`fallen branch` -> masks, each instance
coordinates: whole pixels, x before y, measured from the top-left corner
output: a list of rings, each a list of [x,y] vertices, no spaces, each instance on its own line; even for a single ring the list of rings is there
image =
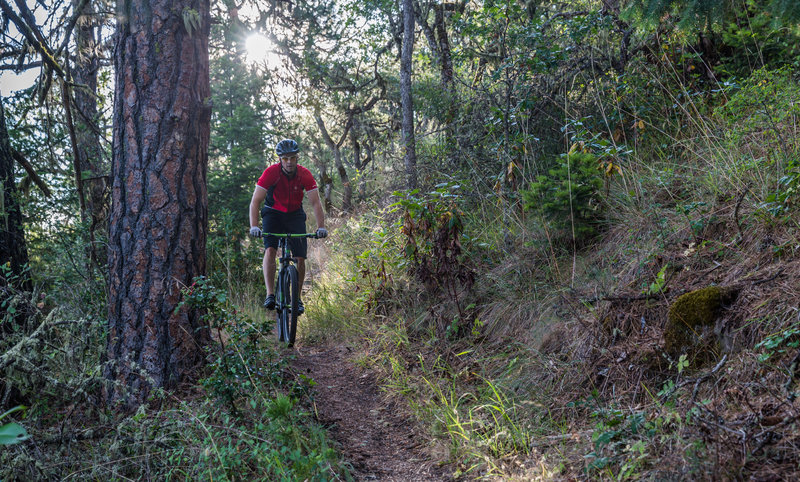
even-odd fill
[[[774,275],[768,278],[751,282],[751,286],[755,286],[764,283],[771,281],[775,279],[782,274],[785,269],[786,268],[780,268]]]
[[[719,370],[727,360],[727,354],[725,354],[715,367],[709,372],[699,377],[696,381],[693,390],[691,399],[693,403],[696,399],[700,384],[709,378]]]
[[[716,422],[712,420],[708,420],[700,416],[695,416],[695,420],[697,420],[703,423],[723,430],[741,437],[743,443],[746,439],[746,432],[743,430],[738,430],[728,427],[721,423]],[[695,406],[698,407],[704,408],[702,405],[695,403]]]

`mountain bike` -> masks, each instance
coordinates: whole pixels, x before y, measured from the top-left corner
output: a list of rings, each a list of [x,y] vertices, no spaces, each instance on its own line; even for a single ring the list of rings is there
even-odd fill
[[[275,294],[279,341],[287,344],[288,347],[293,347],[295,340],[300,296],[302,287],[299,286],[298,273],[295,263],[295,259],[292,255],[289,238],[318,238],[317,233],[286,234],[270,233],[262,233],[262,237],[270,235],[278,237],[278,249],[280,253],[279,262],[280,266],[276,280]]]

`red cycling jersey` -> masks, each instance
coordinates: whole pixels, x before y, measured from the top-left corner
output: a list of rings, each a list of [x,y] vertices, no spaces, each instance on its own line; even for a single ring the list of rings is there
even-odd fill
[[[305,167],[298,165],[295,175],[291,178],[287,177],[281,170],[281,164],[277,163],[266,168],[257,182],[257,185],[267,190],[267,203],[269,206],[270,194],[270,190],[273,201],[271,208],[283,212],[291,212],[301,208],[304,195],[304,191],[311,191],[318,188],[315,180],[311,172]]]

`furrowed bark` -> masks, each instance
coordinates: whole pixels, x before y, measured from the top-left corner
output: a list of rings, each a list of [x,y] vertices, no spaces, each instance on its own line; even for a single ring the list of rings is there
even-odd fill
[[[177,309],[181,288],[206,271],[207,201],[206,184],[210,113],[210,95],[208,61],[209,1],[129,0],[120,4],[115,60],[116,66],[109,257],[109,334],[108,355],[111,363],[106,374],[111,381],[107,394],[109,403],[121,403],[129,409],[143,402],[154,387],[172,387],[191,376],[203,357],[202,346],[208,342],[208,329],[202,325],[199,312],[185,308]],[[199,27],[187,32],[194,20],[199,21]]]

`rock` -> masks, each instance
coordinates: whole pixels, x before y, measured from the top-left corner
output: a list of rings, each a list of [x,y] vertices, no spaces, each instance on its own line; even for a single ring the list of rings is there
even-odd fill
[[[738,289],[727,287],[711,286],[679,296],[669,308],[667,324],[664,331],[665,352],[675,357],[686,353],[688,358],[694,362],[702,353],[702,359],[713,359],[719,352],[719,341],[714,333],[714,325],[720,313],[722,307],[733,302],[738,294]]]

